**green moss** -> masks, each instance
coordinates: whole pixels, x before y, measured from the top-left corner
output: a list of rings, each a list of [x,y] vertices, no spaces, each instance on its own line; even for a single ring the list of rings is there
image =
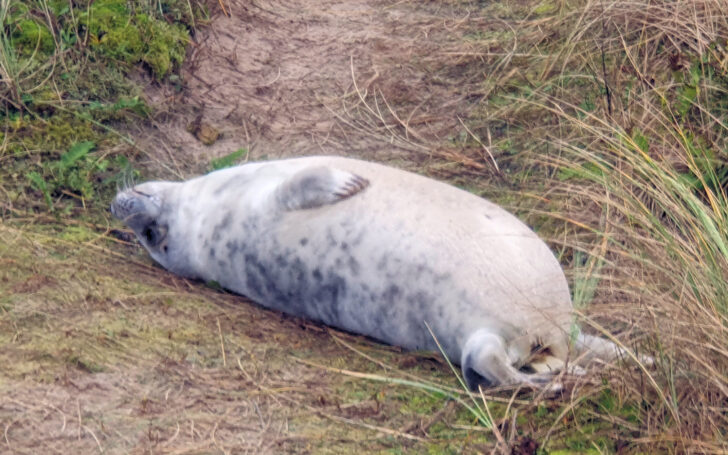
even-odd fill
[[[181,64],[185,55],[185,47],[189,39],[187,32],[184,28],[180,26],[159,21],[151,21],[146,15],[138,15],[137,19],[143,32],[147,38],[146,45],[146,51],[141,58],[142,61],[150,66],[155,74],[159,77],[164,77],[175,67]]]
[[[83,226],[68,226],[60,233],[59,238],[77,243],[86,242],[98,237],[98,233],[95,232]]]
[[[444,406],[447,398],[442,395],[437,394],[411,388],[403,388],[401,394],[395,397],[391,397],[402,401],[399,411],[407,414],[431,414],[436,412]]]
[[[28,205],[36,206],[39,199],[44,200],[47,208],[65,213],[77,206],[85,207],[93,203],[105,203],[96,197],[100,194],[109,197],[119,183],[124,181],[126,177],[138,174],[124,155],[113,155],[103,150],[109,143],[109,135],[92,127],[88,121],[67,115],[55,115],[45,122],[37,119],[25,120],[17,124],[13,141],[7,145],[15,158],[0,173],[5,187],[12,190],[14,205],[20,207]]]
[[[138,121],[149,116],[152,110],[144,102],[141,89],[127,75],[136,68],[145,68],[159,81],[171,74],[183,62],[188,36],[187,27],[194,24],[193,9],[201,10],[195,1],[165,0],[150,2],[139,0],[82,0],[70,3],[64,0],[10,0],[0,33],[3,46],[3,64],[9,72],[11,84],[0,85],[0,120],[7,128],[0,143],[0,156],[8,157],[0,170],[0,181],[15,208],[48,209],[68,214],[77,207],[86,208],[88,202],[133,172],[129,159],[121,163],[122,156],[110,156],[106,150],[119,142],[121,135],[114,130],[116,122]],[[93,142],[96,148],[69,162],[62,160],[77,143]],[[115,153],[130,153],[128,148]],[[80,40],[88,45],[79,46]]]
[[[104,55],[131,65],[141,62],[148,65],[155,77],[162,79],[177,65],[181,64],[184,58],[185,46],[189,39],[186,29],[182,25],[169,23],[151,18],[148,14],[130,12],[126,0],[101,0],[93,3],[79,21],[88,28],[92,48]]]
[[[52,53],[55,49],[55,44],[53,36],[47,27],[43,24],[31,19],[23,19],[16,22],[12,28],[11,37],[12,43],[20,55],[28,57],[37,52],[48,55]]]
[[[542,16],[552,14],[558,10],[558,6],[552,1],[548,0],[544,0],[535,7],[532,12],[537,16]]]
[[[75,143],[89,140],[98,139],[101,133],[95,131],[91,124],[76,117],[68,114],[59,114],[52,117],[45,122],[32,122],[29,128],[32,133],[31,137],[26,141],[26,145],[34,147],[38,147],[42,150],[54,151],[58,153],[69,148]]]

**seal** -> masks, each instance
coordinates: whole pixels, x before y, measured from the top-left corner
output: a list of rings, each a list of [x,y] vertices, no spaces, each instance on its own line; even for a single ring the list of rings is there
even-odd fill
[[[519,219],[493,203],[444,183],[383,165],[348,158],[319,156],[244,164],[181,182],[151,181],[119,192],[111,204],[111,213],[130,227],[154,260],[176,275],[217,282],[223,287],[245,296],[266,307],[317,321],[412,350],[440,350],[460,365],[468,388],[518,383],[543,388],[575,351],[569,342],[573,324],[573,309],[567,281],[558,261],[545,243]],[[592,357],[610,358],[620,354],[620,349],[605,339],[580,334],[576,351],[590,351]]]

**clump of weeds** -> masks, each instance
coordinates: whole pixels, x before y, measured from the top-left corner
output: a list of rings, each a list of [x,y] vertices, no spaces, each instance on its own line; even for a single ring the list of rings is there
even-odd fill
[[[132,167],[140,153],[119,129],[125,122],[146,120],[152,112],[139,86],[131,81],[130,75],[162,83],[174,75],[185,57],[185,50],[197,21],[206,15],[203,4],[182,0],[171,0],[158,2],[110,0],[88,2],[0,0],[0,121],[4,127],[0,134],[0,187],[4,188],[0,201],[4,210],[61,213],[85,209],[107,197],[116,187],[133,178],[137,171]]]

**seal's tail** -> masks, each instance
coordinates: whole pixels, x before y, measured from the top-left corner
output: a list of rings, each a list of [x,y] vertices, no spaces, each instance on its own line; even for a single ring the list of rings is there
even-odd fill
[[[478,390],[479,386],[486,387],[519,384],[554,391],[561,390],[561,384],[554,380],[555,374],[567,367],[569,373],[578,375],[587,373],[583,367],[595,361],[609,362],[619,359],[629,359],[639,362],[645,367],[651,367],[655,363],[652,357],[642,354],[634,354],[626,348],[606,339],[582,333],[579,334],[568,355],[574,362],[567,365],[567,351],[557,354],[551,351],[527,360],[525,365],[519,370],[515,366],[525,359],[518,359],[518,352],[509,349],[503,337],[486,329],[480,329],[469,337],[462,350],[461,367],[465,383],[470,390]]]
[[[464,379],[467,386],[471,390],[477,390],[481,386],[485,388],[495,386],[520,384],[537,388],[546,388],[556,391],[561,387],[557,384],[551,384],[553,373],[545,374],[524,373],[514,367],[514,359],[510,358],[506,343],[502,336],[485,329],[480,329],[469,337],[462,351],[461,366]]]

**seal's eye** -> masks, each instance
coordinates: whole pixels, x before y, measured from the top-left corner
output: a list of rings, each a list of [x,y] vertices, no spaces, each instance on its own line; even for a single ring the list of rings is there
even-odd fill
[[[146,240],[150,245],[154,245],[156,244],[157,234],[156,230],[153,225],[149,225],[149,226],[145,228],[142,234]]]
[[[157,247],[165,240],[167,232],[167,225],[159,225],[155,222],[151,222],[142,230],[141,235],[142,239],[145,240],[148,247]]]

